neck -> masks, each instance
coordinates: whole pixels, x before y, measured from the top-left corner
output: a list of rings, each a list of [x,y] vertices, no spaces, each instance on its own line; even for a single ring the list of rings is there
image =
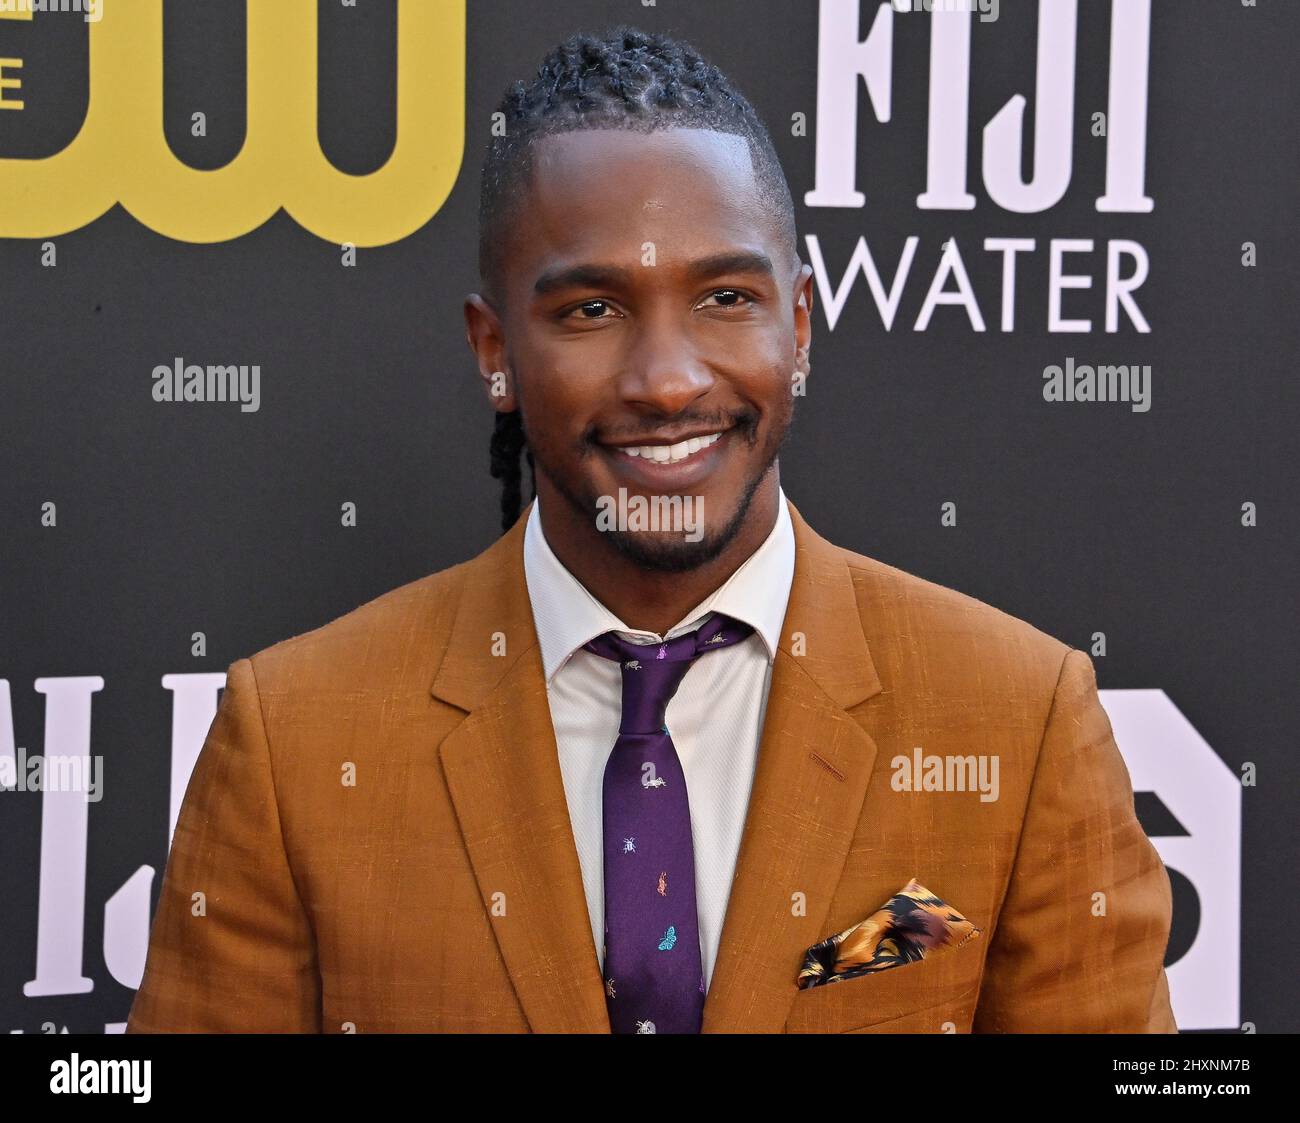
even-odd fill
[[[664,634],[723,583],[758,549],[772,531],[778,514],[779,476],[775,463],[755,492],[740,528],[715,558],[687,572],[664,572],[645,569],[616,549],[608,535],[597,529],[594,518],[580,513],[538,473],[537,481],[540,520],[548,544],[559,561],[595,598],[631,628]]]

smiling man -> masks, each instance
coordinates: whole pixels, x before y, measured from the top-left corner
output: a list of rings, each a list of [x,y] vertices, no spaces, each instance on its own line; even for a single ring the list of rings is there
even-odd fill
[[[798,254],[792,199],[765,127],[729,80],[679,40],[625,28],[565,41],[507,95],[482,174],[480,291],[465,300],[466,334],[495,415],[491,471],[503,481],[503,536],[477,558],[394,591],[322,628],[236,662],[181,811],[130,1031],[1175,1032],[1163,960],[1171,922],[1169,877],[1134,815],[1133,793],[1084,654],[978,601],[826,542],[783,496],[777,459],[809,368],[813,280]],[[523,460],[535,482],[535,501],[522,511]]]

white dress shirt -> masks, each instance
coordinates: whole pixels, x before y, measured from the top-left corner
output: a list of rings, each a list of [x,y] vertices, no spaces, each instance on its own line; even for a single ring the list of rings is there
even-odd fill
[[[604,970],[603,779],[606,762],[617,738],[621,717],[621,671],[617,663],[582,649],[585,643],[611,630],[636,644],[656,644],[699,626],[710,612],[720,612],[753,626],[754,633],[741,642],[697,658],[667,708],[666,720],[686,778],[692,825],[698,919],[706,987],[711,981],[751,791],[771,673],[785,615],[795,563],[794,533],[783,492],[779,494],[778,517],[768,537],[728,580],[662,636],[629,628],[594,597],[558,560],[545,539],[536,502],[526,524],[524,548],[525,575],[547,683],[549,703],[572,829],[580,862],[595,947]]]

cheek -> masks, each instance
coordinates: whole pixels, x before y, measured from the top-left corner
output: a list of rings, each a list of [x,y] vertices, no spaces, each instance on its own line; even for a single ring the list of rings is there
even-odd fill
[[[798,367],[791,330],[779,323],[766,323],[738,347],[734,343],[727,365],[734,373],[733,382],[740,393],[767,408],[778,403],[779,398],[789,395],[793,375]]]
[[[521,396],[530,431],[538,444],[543,440],[553,446],[572,444],[574,435],[585,431],[598,410],[601,392],[599,380],[592,377],[589,368],[577,369],[571,356],[564,356],[561,362],[556,357],[536,353],[521,357],[521,368],[529,372],[522,381]]]
[[[526,397],[533,413],[539,414],[539,418],[549,429],[564,428],[572,419],[572,412],[581,395],[575,395],[573,382],[561,371],[554,371],[533,379],[527,390]]]
[[[767,355],[753,366],[738,384],[739,391],[771,417],[781,418],[789,415],[793,407],[793,394],[795,367],[793,360],[787,362],[784,356],[778,357]]]

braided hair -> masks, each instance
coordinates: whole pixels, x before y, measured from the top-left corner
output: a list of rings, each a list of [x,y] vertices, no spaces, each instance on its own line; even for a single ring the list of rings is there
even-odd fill
[[[526,455],[534,497],[536,493],[533,454],[528,450],[520,410],[495,414],[495,425],[490,444],[490,472],[493,478],[502,480],[501,512],[503,532],[510,529],[521,513],[522,501],[520,454],[526,450]]]
[[[501,307],[504,234],[527,189],[532,172],[532,143],[548,135],[588,128],[617,128],[648,132],[674,127],[704,128],[744,137],[750,150],[760,196],[792,260],[798,257],[792,196],[770,136],[752,105],[719,69],[703,59],[688,43],[665,34],[645,32],[624,23],[602,34],[575,34],[548,52],[531,82],[517,81],[507,91],[497,109],[505,121],[505,135],[491,137],[482,169],[479,215],[479,273],[486,293]],[[520,455],[528,449],[521,415],[518,410],[497,416],[490,444],[492,477],[502,480],[502,527],[507,531],[521,514],[522,498]],[[534,462],[530,450],[526,456],[535,492]]]

